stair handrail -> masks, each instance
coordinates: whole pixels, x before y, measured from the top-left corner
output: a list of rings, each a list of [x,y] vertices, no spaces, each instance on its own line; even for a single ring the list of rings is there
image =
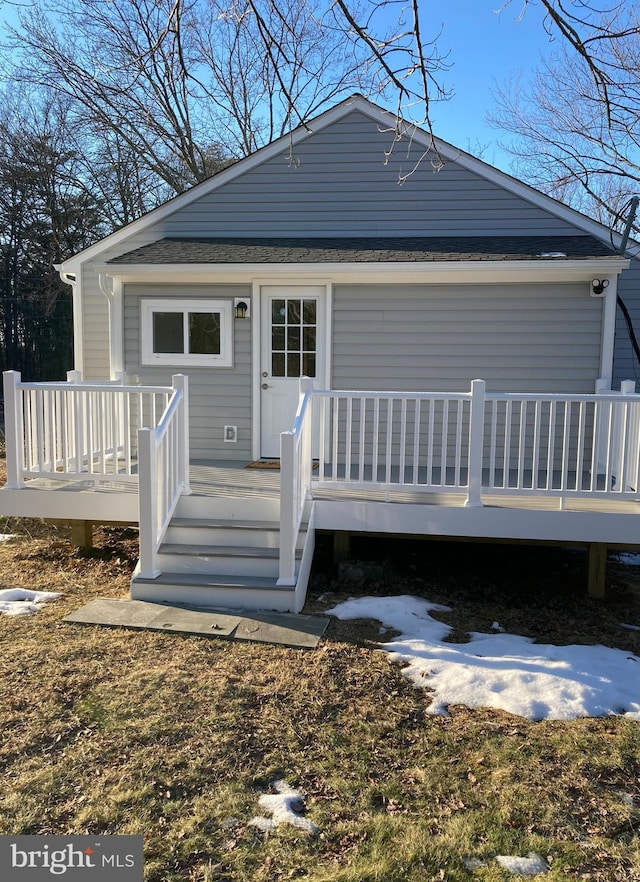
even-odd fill
[[[281,475],[279,573],[277,584],[281,586],[296,586],[296,548],[306,502],[311,494],[312,454],[312,406],[313,380],[303,377],[300,381],[300,396],[292,430],[280,434],[280,474]]]
[[[173,394],[156,427],[145,427],[138,430],[139,465],[139,575],[143,578],[157,578],[160,574],[157,564],[158,551],[181,495],[190,495],[189,470],[188,376],[175,374],[172,378]]]

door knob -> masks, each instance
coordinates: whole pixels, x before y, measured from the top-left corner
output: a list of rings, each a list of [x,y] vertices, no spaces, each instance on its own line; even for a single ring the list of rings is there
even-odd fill
[[[265,383],[263,383],[261,387],[264,391],[265,390],[269,388],[269,384]]]

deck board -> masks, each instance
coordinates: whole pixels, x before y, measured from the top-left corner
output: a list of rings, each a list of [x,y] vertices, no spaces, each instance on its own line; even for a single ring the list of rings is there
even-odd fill
[[[276,469],[247,469],[245,461],[196,461],[190,465],[191,488],[195,495],[214,497],[263,497],[278,498],[280,491],[280,471]],[[587,498],[548,496],[522,495],[506,493],[483,493],[482,498],[485,507],[538,511],[555,511],[559,510],[619,514],[640,514],[640,501],[598,497]],[[466,499],[465,492],[434,492],[419,490],[388,490],[366,489],[347,484],[338,489],[316,487],[313,491],[314,498],[330,501],[348,498],[353,501],[414,504],[453,507],[464,507]],[[94,490],[103,493],[137,494],[137,486],[133,483],[105,482],[95,486],[92,481],[71,482],[34,479],[26,482],[29,489],[69,494]]]

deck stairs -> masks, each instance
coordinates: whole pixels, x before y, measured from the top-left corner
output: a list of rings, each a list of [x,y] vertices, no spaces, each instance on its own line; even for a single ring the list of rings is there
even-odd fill
[[[131,581],[131,597],[138,600],[212,608],[299,612],[304,603],[314,545],[313,510],[310,504],[301,527],[296,552],[296,586],[278,586],[279,552],[279,498],[271,496],[234,497],[182,496],[159,550],[158,559],[159,576],[154,579],[142,578],[137,567]]]

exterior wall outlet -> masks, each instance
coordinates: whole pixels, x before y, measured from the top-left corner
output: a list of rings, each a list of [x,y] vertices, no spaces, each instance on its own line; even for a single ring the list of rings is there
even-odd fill
[[[224,433],[224,443],[237,443],[237,426],[226,425],[223,429]]]

